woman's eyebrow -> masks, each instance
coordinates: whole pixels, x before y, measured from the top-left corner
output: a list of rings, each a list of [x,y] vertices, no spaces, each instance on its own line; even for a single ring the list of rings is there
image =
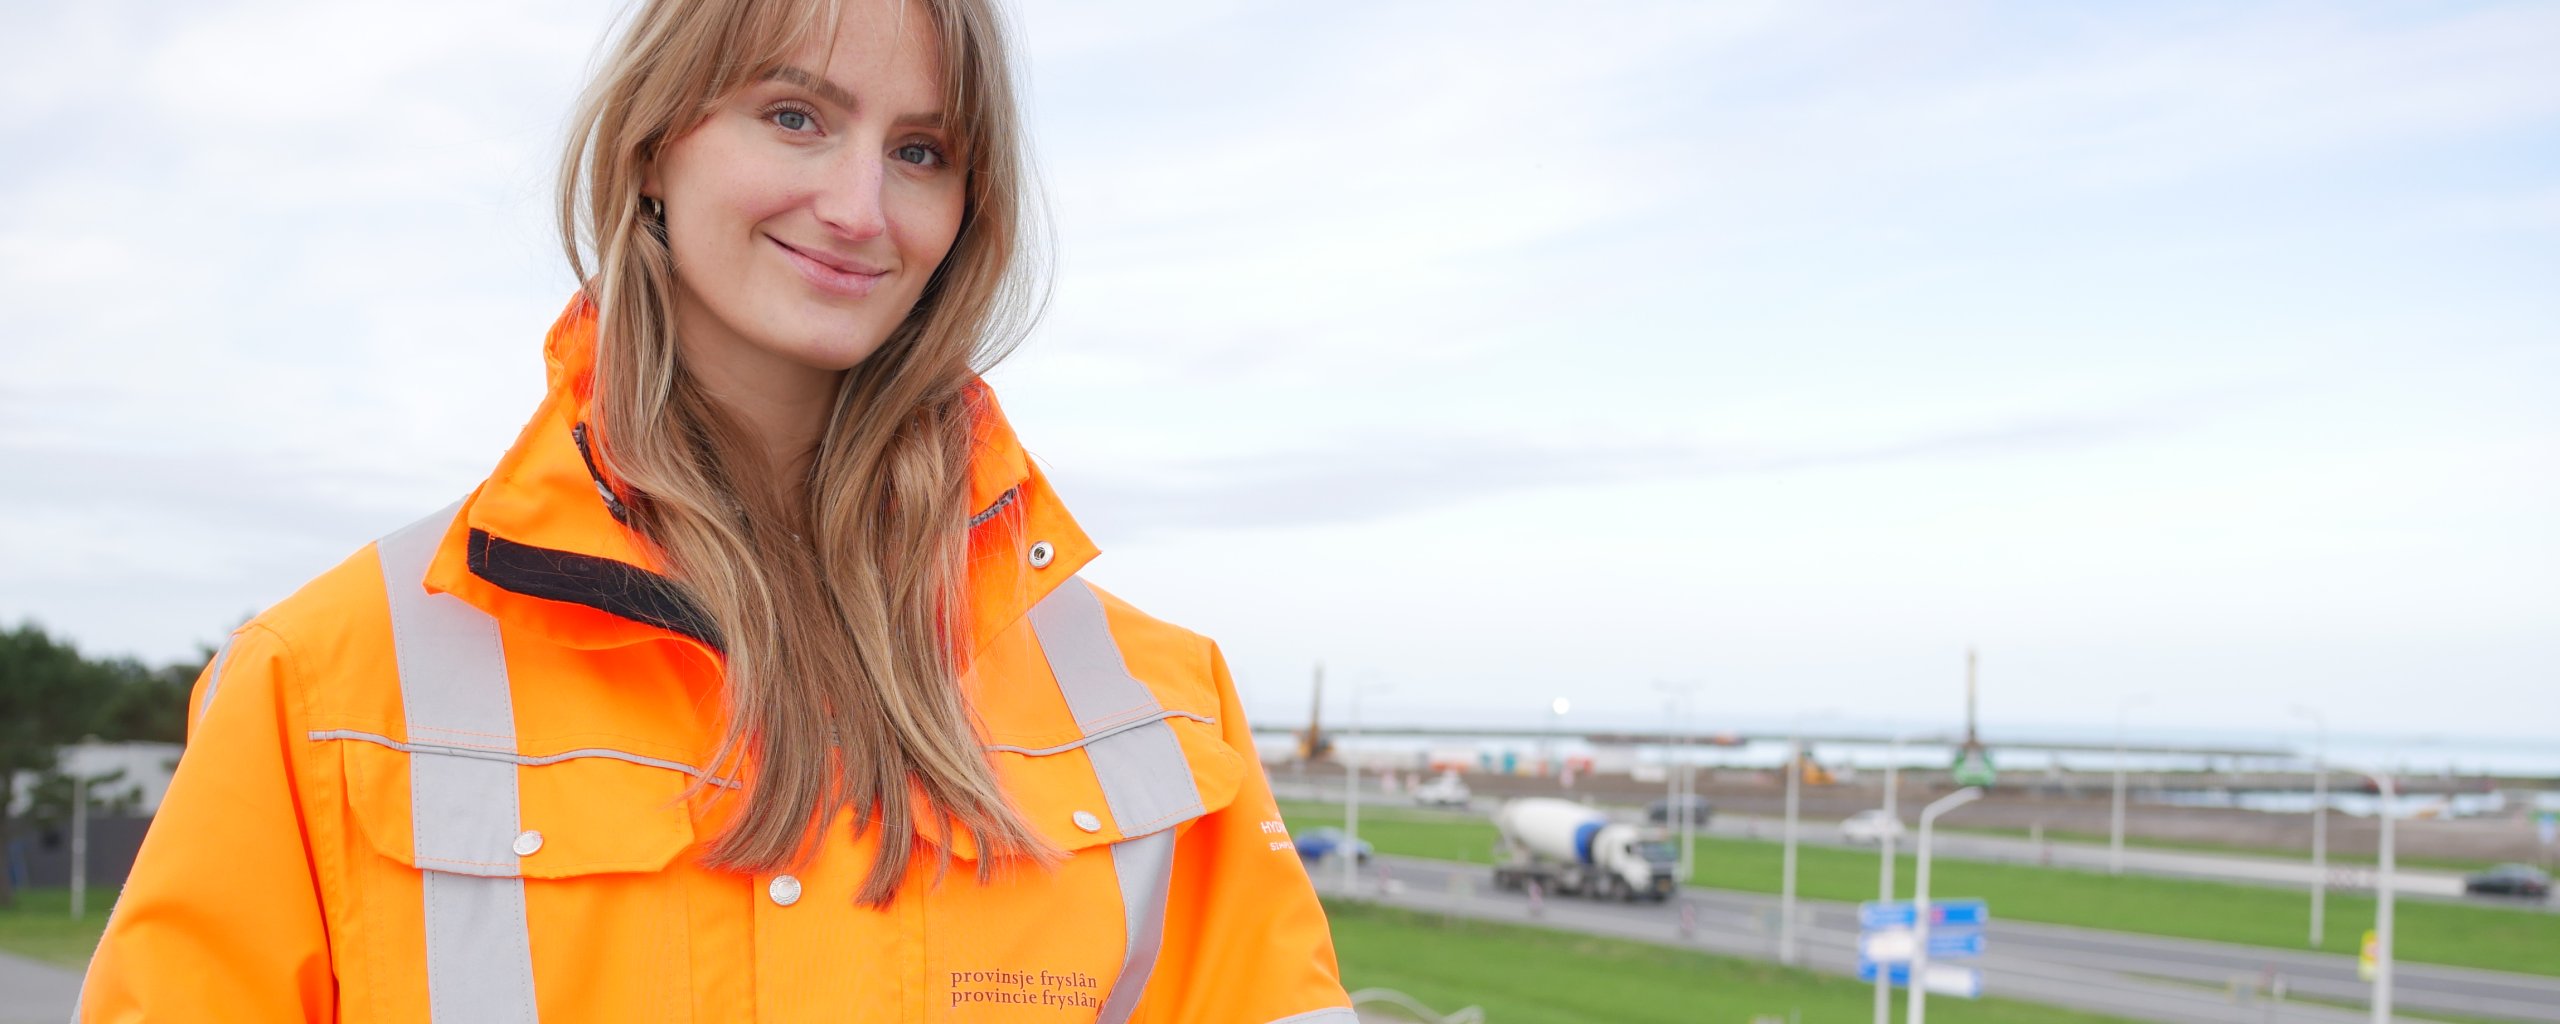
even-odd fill
[[[852,93],[830,81],[795,67],[783,66],[769,71],[761,77],[766,80],[780,81],[807,89],[813,92],[821,99],[848,110],[858,109],[858,105]]]

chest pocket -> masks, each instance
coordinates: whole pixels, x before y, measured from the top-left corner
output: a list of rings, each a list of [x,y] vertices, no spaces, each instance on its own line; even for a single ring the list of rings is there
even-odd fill
[[[387,590],[406,739],[357,730],[317,731],[309,739],[339,743],[351,818],[386,880],[416,878],[423,921],[426,1018],[434,1024],[531,1024],[538,1020],[527,884],[545,887],[535,895],[544,926],[592,940],[599,952],[632,935],[659,937],[643,944],[651,963],[631,963],[600,955],[583,958],[592,970],[545,974],[544,1003],[593,1007],[665,995],[650,1020],[690,1004],[684,949],[669,946],[666,923],[685,921],[680,890],[665,869],[695,838],[686,796],[694,770],[683,764],[601,745],[529,754],[519,750],[505,656],[496,621],[457,598],[424,589],[425,574],[459,504],[377,542]],[[388,949],[413,948],[417,935],[379,937]],[[415,957],[397,957],[384,972],[417,971]],[[356,883],[370,892],[400,892],[395,885],[367,886],[361,875]]]
[[[1111,630],[1102,597],[1080,579],[1069,577],[1026,615],[1033,642],[1008,649],[1045,660],[1072,724],[1043,711],[1044,730],[1016,721],[988,751],[1006,792],[1031,828],[1070,857],[1054,872],[1015,872],[995,885],[942,885],[931,898],[928,927],[928,1004],[953,1021],[1127,1021],[1139,1004],[1162,947],[1180,826],[1231,803],[1248,767],[1244,757],[1227,744],[1212,714],[1163,704],[1156,689],[1137,679]],[[1060,943],[1059,921],[1075,921],[1087,941]],[[1033,665],[1009,661],[1004,674],[1024,680],[1038,672]],[[1121,925],[1122,944],[1108,942],[1110,923]]]

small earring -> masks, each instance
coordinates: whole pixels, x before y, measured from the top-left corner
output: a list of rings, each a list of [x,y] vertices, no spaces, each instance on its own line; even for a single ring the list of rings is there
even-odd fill
[[[651,219],[663,219],[664,213],[663,203],[658,198],[643,195],[640,199],[640,204],[643,214]]]

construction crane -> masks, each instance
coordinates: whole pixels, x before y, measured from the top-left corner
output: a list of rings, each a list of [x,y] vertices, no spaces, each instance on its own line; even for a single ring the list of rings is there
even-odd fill
[[[1330,756],[1333,746],[1332,740],[1321,728],[1323,669],[1320,662],[1314,667],[1313,682],[1313,695],[1307,727],[1297,733],[1297,756],[1300,763],[1310,763],[1326,759]]]

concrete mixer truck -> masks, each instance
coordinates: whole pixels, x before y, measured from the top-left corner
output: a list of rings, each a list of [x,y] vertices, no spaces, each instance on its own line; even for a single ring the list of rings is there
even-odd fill
[[[1641,898],[1664,901],[1676,891],[1676,854],[1664,830],[1611,821],[1597,809],[1553,798],[1526,798],[1509,801],[1494,816],[1505,860],[1495,868],[1495,887],[1508,891],[1524,891],[1533,882],[1547,892],[1626,900]]]

